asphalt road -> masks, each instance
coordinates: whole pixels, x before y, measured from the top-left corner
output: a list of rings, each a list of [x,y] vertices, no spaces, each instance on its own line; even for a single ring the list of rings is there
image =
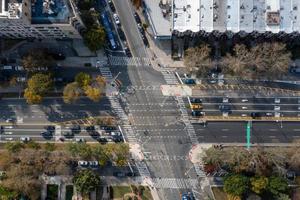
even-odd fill
[[[178,146],[177,143],[170,143],[166,140],[162,140],[159,144],[150,140],[143,134],[146,129],[150,134],[155,133],[163,135],[167,135],[169,133],[164,130],[170,130],[174,125],[175,127],[174,134],[181,135],[187,133],[181,133],[184,127],[183,124],[178,124],[172,125],[170,124],[176,122],[176,118],[180,116],[175,100],[172,98],[162,98],[161,90],[136,90],[134,94],[128,95],[126,104],[134,120],[134,128],[137,132],[137,136],[143,148],[143,151],[151,154],[150,158],[147,162],[152,178],[187,178],[184,174],[187,169],[191,168],[191,163],[181,159],[182,156],[185,157],[190,149],[190,145],[182,145]],[[133,10],[128,0],[115,0],[114,3],[119,16],[133,56],[143,58],[148,57],[147,53],[133,16]],[[161,73],[154,70],[147,65],[143,64],[139,66],[129,66],[122,69],[113,67],[112,70],[116,70],[121,71],[123,77],[128,77],[128,80],[122,80],[124,87],[129,86],[143,86],[154,85],[159,86],[166,83],[165,82]],[[168,189],[166,190],[159,190],[160,199],[179,199],[180,195],[181,189]],[[162,154],[167,157],[156,157]],[[164,159],[170,157],[175,158],[176,159]]]
[[[105,113],[111,113],[110,103],[106,97],[104,97],[98,102],[94,102],[86,98],[82,98],[73,104],[65,104],[61,98],[48,98],[44,99],[42,104],[38,105],[28,105],[25,99],[4,99],[4,98],[0,100],[0,108],[1,110],[0,123],[5,121],[10,118],[18,119],[22,119],[21,123],[41,123],[58,122],[62,122],[84,118],[92,116],[99,116]]]
[[[194,126],[199,143],[246,143],[246,128],[247,122],[207,122],[209,123],[205,126],[198,124],[194,124]],[[251,137],[251,143],[290,143],[300,139],[300,122],[283,122],[279,121],[277,122],[252,122]]]
[[[269,98],[265,97],[257,98],[258,97],[252,98],[228,98],[228,102],[223,102],[223,97],[198,97],[202,99],[203,110],[207,116],[213,116],[222,115],[220,108],[221,105],[230,105],[230,115],[235,116],[251,116],[251,112],[259,112],[263,116],[274,117],[276,113],[280,113],[281,116],[288,117],[300,117],[300,97],[291,97]],[[277,99],[277,102],[274,100]],[[188,101],[185,102],[188,104]]]

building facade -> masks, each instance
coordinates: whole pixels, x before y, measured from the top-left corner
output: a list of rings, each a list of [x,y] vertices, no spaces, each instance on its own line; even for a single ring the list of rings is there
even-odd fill
[[[72,0],[0,0],[0,37],[5,38],[35,38],[39,39],[48,38],[63,39],[70,38],[74,39],[81,38],[81,33],[86,29],[77,13],[77,9]]]

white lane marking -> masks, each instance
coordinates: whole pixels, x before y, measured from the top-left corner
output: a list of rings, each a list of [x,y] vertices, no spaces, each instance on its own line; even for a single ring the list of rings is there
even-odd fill
[[[276,136],[268,136],[271,138],[276,138]]]
[[[229,131],[229,129],[222,129],[222,131]]]
[[[227,138],[229,136],[220,136],[223,138]]]
[[[300,129],[293,129],[293,131],[300,131]]]
[[[269,131],[274,131],[274,132],[279,130],[275,129],[269,129]]]

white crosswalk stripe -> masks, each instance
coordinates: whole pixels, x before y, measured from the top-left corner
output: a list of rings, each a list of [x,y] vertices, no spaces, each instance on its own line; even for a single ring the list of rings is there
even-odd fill
[[[198,185],[198,183],[197,179],[191,179],[173,178],[153,178],[152,180],[154,184],[154,187],[158,188],[162,188],[179,189],[186,189],[184,188],[193,189],[197,189]]]
[[[167,84],[171,85],[175,85],[180,83],[178,81],[177,78],[173,72],[166,70],[162,71],[161,71]]]
[[[115,66],[150,66],[151,64],[151,60],[149,58],[131,57],[124,57],[110,56],[108,58],[110,65]]]
[[[139,172],[142,177],[147,178],[145,177],[151,178],[151,175],[147,166],[145,162],[141,161],[136,161],[135,163],[137,168]]]
[[[130,124],[129,126],[129,121],[128,117],[125,113],[117,97],[113,96],[109,96],[108,98],[110,102],[112,107],[115,112],[119,117],[121,120],[123,125],[122,126],[123,129],[126,134],[125,135],[129,143],[136,143],[137,141],[135,134],[131,126]]]
[[[113,77],[111,72],[109,68],[107,67],[100,67],[100,71],[101,75],[107,79],[108,81],[112,80]]]

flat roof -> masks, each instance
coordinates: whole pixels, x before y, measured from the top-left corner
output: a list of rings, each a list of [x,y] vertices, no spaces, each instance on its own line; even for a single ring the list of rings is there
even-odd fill
[[[158,37],[163,37],[168,36],[166,37],[171,37],[171,33],[172,31],[171,26],[172,18],[171,5],[172,7],[171,1],[164,1],[165,5],[160,5],[161,0],[144,0],[146,7],[146,12],[148,16],[148,18],[150,22],[155,35]]]
[[[63,23],[69,23],[69,18],[74,15],[72,9],[71,9],[69,0],[32,0],[31,4],[32,20],[32,24],[42,24]]]
[[[227,31],[237,32],[242,31],[249,33],[254,31],[263,32],[269,31],[276,33],[283,31],[289,33],[296,31],[300,33],[300,0],[173,0],[173,29],[180,32],[189,31],[197,32],[203,30],[207,32],[211,32],[215,30],[222,32]]]

